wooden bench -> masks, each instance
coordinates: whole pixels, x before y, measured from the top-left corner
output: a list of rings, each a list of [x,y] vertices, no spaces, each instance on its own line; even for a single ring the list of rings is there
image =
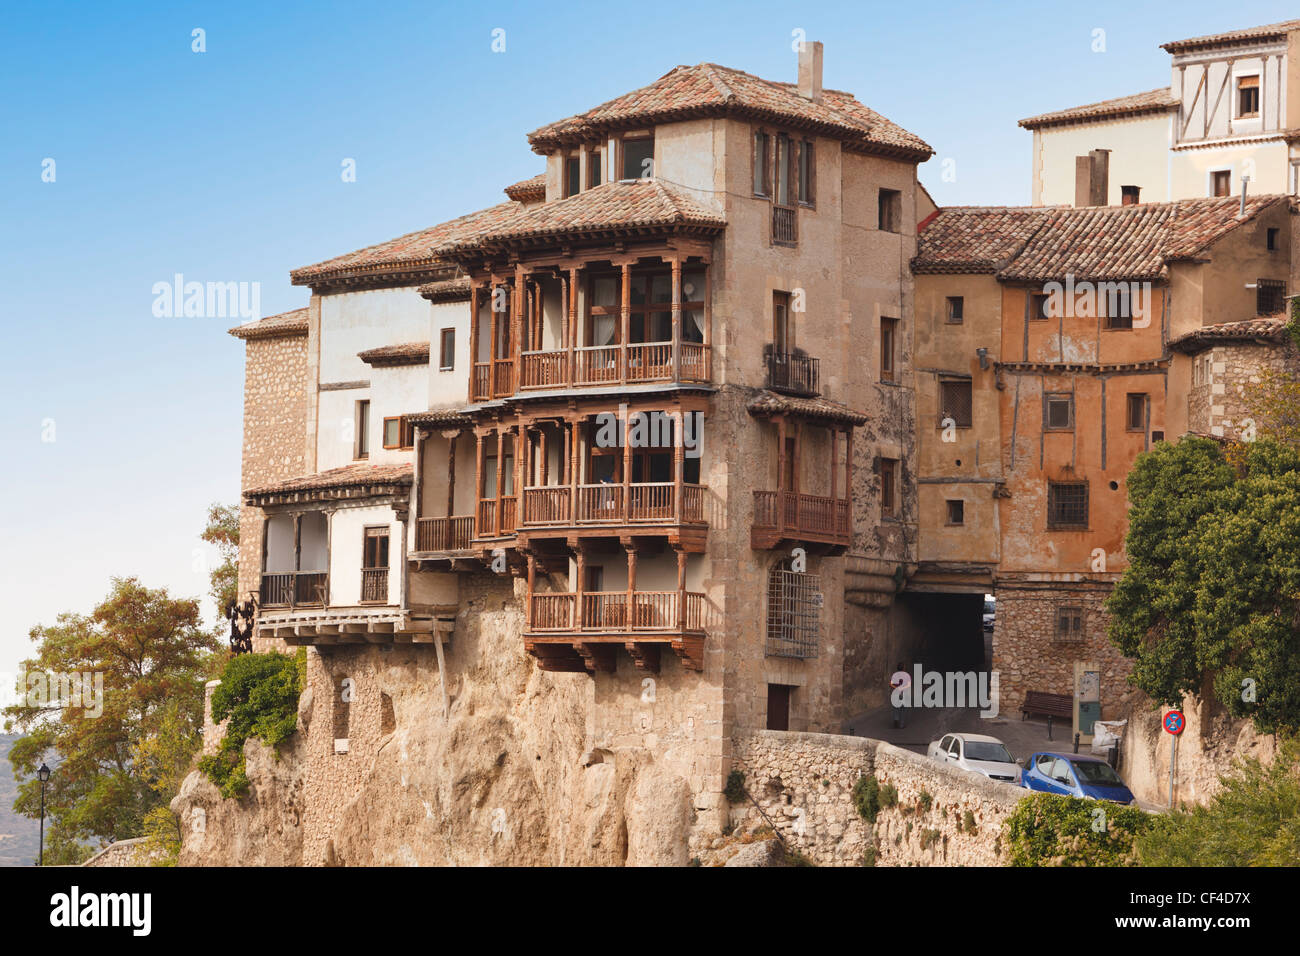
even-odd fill
[[[1073,719],[1073,702],[1071,696],[1035,691],[1028,691],[1021,709],[1022,713],[1022,721],[1030,714],[1046,716],[1048,723],[1048,738],[1052,739],[1052,728],[1053,718]]]

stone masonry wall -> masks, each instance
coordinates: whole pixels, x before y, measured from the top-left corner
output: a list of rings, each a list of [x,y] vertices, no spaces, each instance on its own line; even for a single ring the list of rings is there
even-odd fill
[[[307,474],[306,442],[308,337],[305,332],[292,335],[249,339],[246,344],[243,441],[241,475],[241,490]],[[262,510],[240,504],[239,592],[242,596],[260,588],[263,526]],[[261,640],[255,650],[262,651],[274,649]]]
[[[874,848],[874,865],[1000,865],[1002,847],[1000,838],[1003,822],[1026,792],[944,765],[878,740],[848,736],[770,731],[762,731],[734,739],[734,767],[744,774],[746,787],[762,812],[749,803],[732,807],[732,821],[740,832],[753,832],[771,824],[788,844],[818,865],[863,866],[870,848]],[[854,806],[852,791],[860,776],[872,775],[898,789],[898,805],[880,811],[874,826],[863,819]],[[930,795],[929,809],[924,808],[923,793]]]
[[[1107,639],[1104,602],[1111,585],[1100,582],[1055,583],[1050,590],[1035,588],[1016,589],[999,583],[996,593],[997,605],[993,644],[993,669],[999,674],[999,710],[1014,719],[1029,690],[1058,694],[1074,694],[1074,662],[1095,662],[1101,669],[1102,719],[1115,719],[1125,716],[1135,692],[1127,682],[1132,663]],[[1060,640],[1057,629],[1057,610],[1064,605],[1083,609],[1083,640]]]
[[[1251,417],[1255,400],[1252,392],[1269,373],[1296,376],[1300,371],[1300,353],[1290,342],[1279,346],[1263,346],[1252,344],[1224,344],[1209,350],[1209,370],[1208,381],[1192,388],[1189,397],[1189,428],[1195,432],[1216,437],[1240,438],[1245,420]],[[1194,357],[1192,361],[1201,362],[1207,357],[1203,354]]]

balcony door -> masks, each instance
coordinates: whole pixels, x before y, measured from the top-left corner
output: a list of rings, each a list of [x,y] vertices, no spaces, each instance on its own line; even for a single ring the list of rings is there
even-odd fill
[[[388,598],[389,540],[389,528],[385,526],[365,527],[363,543],[363,551],[361,599],[362,603],[386,603]]]
[[[790,303],[790,293],[777,291],[773,293],[773,313],[772,346],[774,356],[782,356],[794,350],[793,329],[791,325],[789,309]]]

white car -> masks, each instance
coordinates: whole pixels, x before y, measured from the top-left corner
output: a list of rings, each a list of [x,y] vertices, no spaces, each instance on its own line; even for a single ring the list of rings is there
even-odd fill
[[[927,755],[938,762],[954,765],[964,770],[982,775],[995,781],[1019,785],[1021,769],[1001,741],[994,737],[976,734],[954,733],[928,744]]]

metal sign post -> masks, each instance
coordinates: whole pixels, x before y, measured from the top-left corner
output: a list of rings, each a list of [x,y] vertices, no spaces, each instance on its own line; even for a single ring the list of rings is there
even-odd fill
[[[1162,720],[1163,729],[1170,735],[1171,744],[1169,786],[1169,809],[1174,808],[1174,799],[1176,772],[1176,744],[1178,737],[1184,730],[1186,721],[1182,712],[1178,710],[1171,710],[1166,712]]]

